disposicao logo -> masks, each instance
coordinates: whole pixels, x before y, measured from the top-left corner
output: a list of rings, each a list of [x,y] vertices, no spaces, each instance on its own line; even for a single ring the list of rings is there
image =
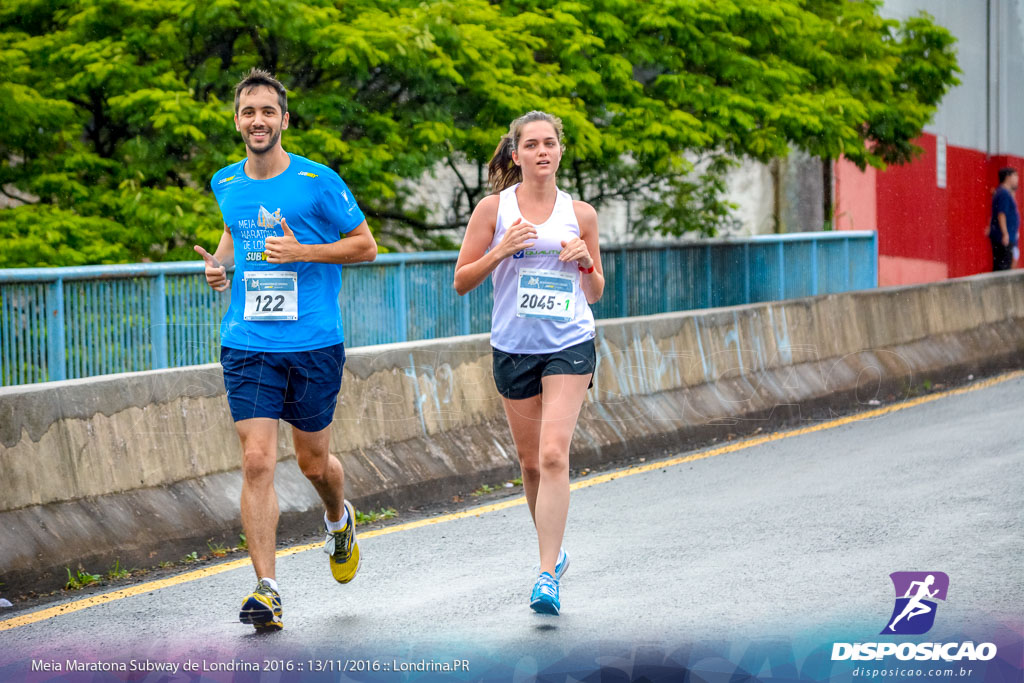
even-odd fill
[[[928,632],[933,626],[936,614],[937,604],[935,600],[946,600],[949,584],[949,576],[942,572],[895,572],[890,575],[896,594],[895,606],[886,627],[880,634],[920,635]]]
[[[937,610],[937,600],[946,601],[950,581],[946,573],[935,571],[921,572],[895,572],[890,575],[895,591],[895,604],[886,626],[879,635],[920,635],[926,633],[933,627]],[[900,660],[986,661],[995,658],[998,648],[992,643],[976,644],[972,641],[943,643],[933,642],[914,643],[909,642],[834,643],[831,660],[880,660],[893,655]]]

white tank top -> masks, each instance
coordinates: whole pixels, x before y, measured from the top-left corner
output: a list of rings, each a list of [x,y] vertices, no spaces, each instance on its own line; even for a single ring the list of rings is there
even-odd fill
[[[491,345],[502,351],[521,354],[552,353],[594,338],[595,333],[594,317],[580,285],[580,274],[578,262],[562,262],[557,258],[562,248],[561,243],[580,236],[580,230],[570,194],[558,190],[554,208],[548,219],[535,227],[538,234],[533,246],[501,261],[492,274],[494,299],[492,312]],[[509,226],[522,217],[515,192],[518,184],[501,191],[494,235],[490,247],[495,249]]]

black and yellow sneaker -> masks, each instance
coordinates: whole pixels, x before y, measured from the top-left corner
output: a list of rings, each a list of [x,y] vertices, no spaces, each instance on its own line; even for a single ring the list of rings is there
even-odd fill
[[[239,615],[239,620],[243,623],[253,625],[257,631],[275,631],[283,628],[281,599],[279,593],[261,579],[253,592],[244,599]]]
[[[360,553],[355,531],[355,511],[352,505],[347,500],[343,503],[348,512],[348,521],[345,528],[336,532],[326,531],[326,540],[323,548],[325,553],[329,555],[329,561],[332,574],[336,581],[340,583],[349,583],[355,576],[360,566]]]

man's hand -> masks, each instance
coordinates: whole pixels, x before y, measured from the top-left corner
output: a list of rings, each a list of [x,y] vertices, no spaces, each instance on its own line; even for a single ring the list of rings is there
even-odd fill
[[[1009,246],[1009,238],[1006,215],[1000,211],[997,215],[997,222],[1002,234],[1002,238],[1001,242],[1004,247]]]
[[[282,218],[281,225],[284,235],[280,237],[274,236],[265,238],[265,251],[267,263],[286,263],[306,260],[303,245],[297,241],[296,237],[287,224],[286,219]]]
[[[217,291],[223,291],[227,289],[230,284],[226,276],[226,268],[222,265],[218,259],[209,253],[201,246],[195,244],[194,249],[203,259],[205,264],[205,275],[208,283],[211,288]]]

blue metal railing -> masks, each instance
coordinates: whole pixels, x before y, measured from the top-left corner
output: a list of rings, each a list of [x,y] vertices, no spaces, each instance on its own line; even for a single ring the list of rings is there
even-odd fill
[[[0,270],[0,386],[214,362],[219,356],[219,324],[228,303],[228,294],[215,292],[205,284],[202,261],[191,262]],[[877,286],[877,242],[875,232],[840,231],[762,236],[733,240],[713,240],[665,246],[613,246],[601,248],[607,286],[602,300],[593,306],[597,318],[624,317],[834,293]],[[381,254],[374,263],[345,266],[340,300],[348,347],[478,333],[489,331],[492,290],[490,279],[465,297],[457,297],[452,287],[456,252],[427,252],[410,254]]]

